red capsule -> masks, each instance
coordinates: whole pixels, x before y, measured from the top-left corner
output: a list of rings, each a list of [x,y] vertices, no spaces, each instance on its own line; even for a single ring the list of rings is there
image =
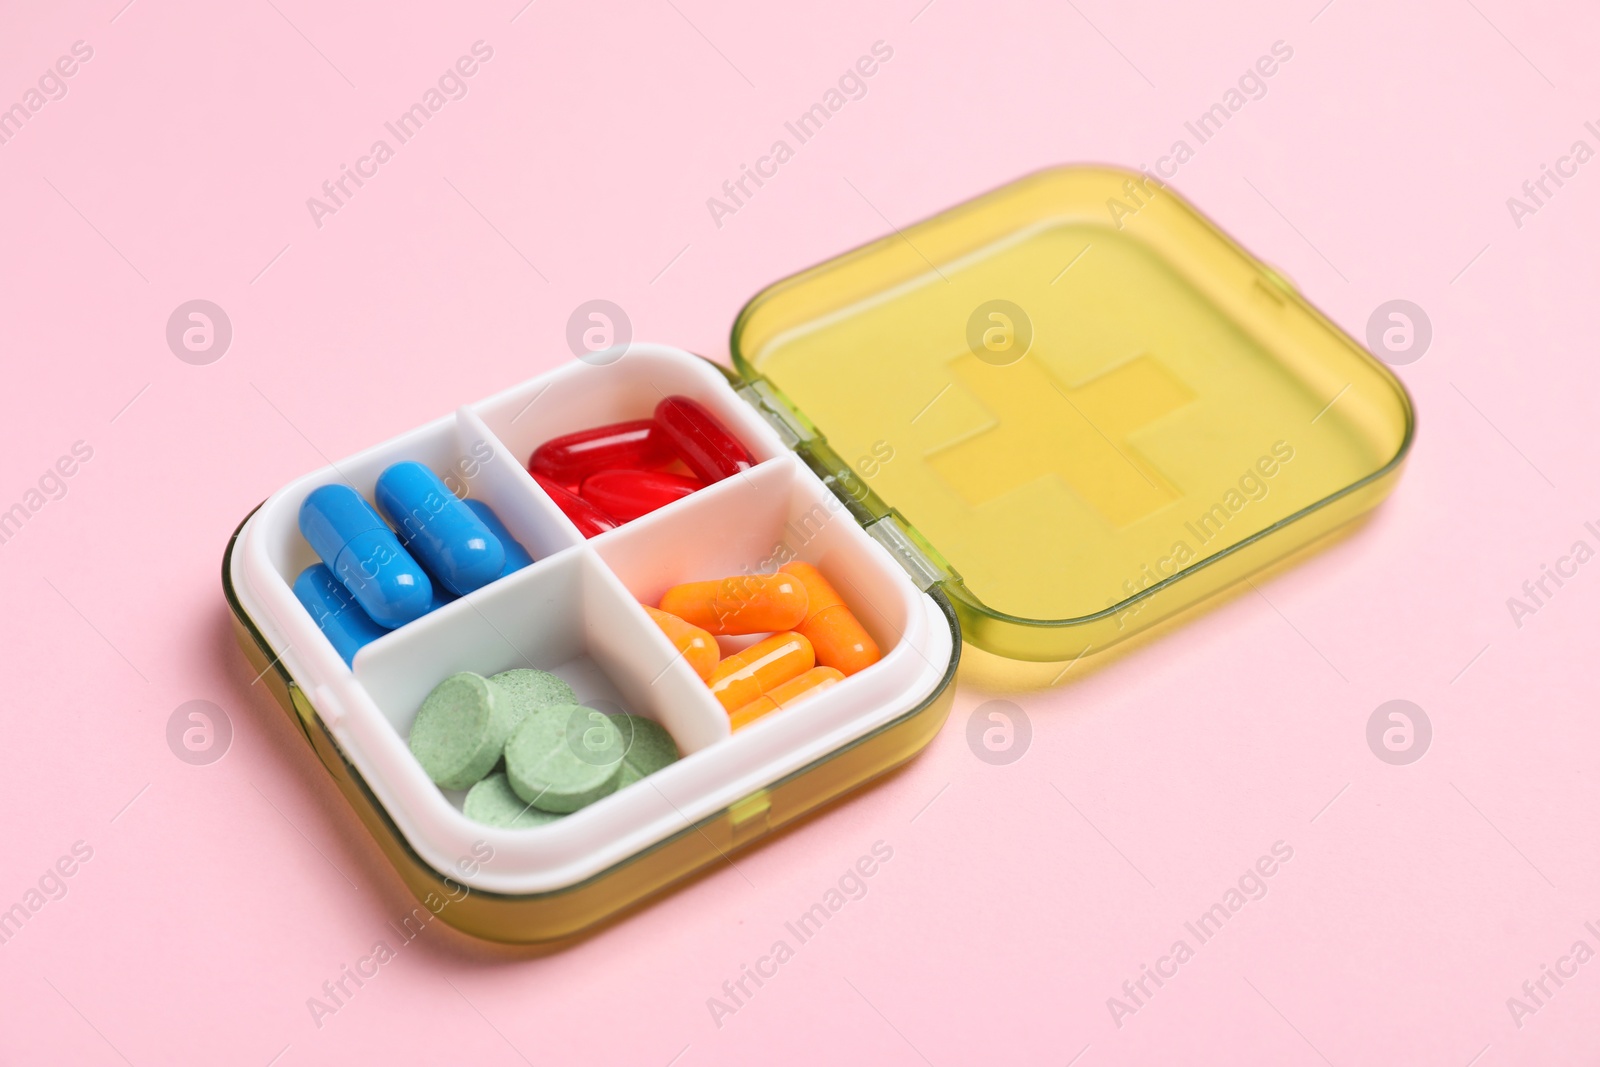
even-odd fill
[[[651,418],[611,424],[571,433],[545,442],[533,452],[528,465],[530,472],[568,486],[577,486],[585,477],[598,471],[615,468],[652,469],[667,466],[676,458],[672,447]]]
[[[614,469],[596,472],[583,480],[580,496],[622,522],[629,521],[690,494],[705,486],[698,479],[659,471]]]
[[[743,444],[703,405],[685,396],[675,395],[662,400],[655,409],[656,422],[678,456],[705,483],[716,482],[753,466],[755,461]]]
[[[534,473],[532,477],[540,487],[577,527],[587,539],[617,526],[617,520],[592,503],[574,494],[559,484],[540,474]]]

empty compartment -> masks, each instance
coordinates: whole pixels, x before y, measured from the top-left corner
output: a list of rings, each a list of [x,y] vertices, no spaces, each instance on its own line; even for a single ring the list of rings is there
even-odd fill
[[[683,663],[613,575],[586,550],[577,548],[540,562],[450,604],[364,648],[355,659],[355,677],[400,737],[408,737],[416,712],[433,687],[453,673],[468,671],[487,676],[515,668],[537,668],[556,674],[572,686],[578,701],[608,712],[618,709],[658,721],[672,736],[682,756],[689,755],[728,735],[726,719],[697,676]]]

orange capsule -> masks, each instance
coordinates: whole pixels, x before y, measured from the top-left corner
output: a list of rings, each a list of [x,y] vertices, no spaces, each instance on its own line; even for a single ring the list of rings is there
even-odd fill
[[[646,606],[645,610],[680,652],[702,680],[708,680],[719,661],[720,650],[713,636],[701,628],[697,627],[670,613]]]
[[[810,564],[796,561],[784,565],[779,572],[791,575],[803,584],[808,596],[807,616],[795,629],[811,640],[818,664],[838,669],[845,676],[851,675],[878,661],[882,657],[878,646],[819,570]]]
[[[778,573],[766,575],[741,575],[718,580],[686,583],[669,589],[660,600],[659,608],[713,634],[738,635],[790,630],[806,616],[807,596],[804,585],[794,576]]]
[[[816,664],[811,643],[803,636],[792,631],[772,635],[742,651],[723,659],[712,673],[708,683],[712,693],[727,711],[732,712],[809,670]]]
[[[816,667],[776,687],[764,695],[730,713],[730,722],[734,731],[763,716],[797,701],[800,697],[827,687],[843,679],[844,675],[836,669],[828,667]]]

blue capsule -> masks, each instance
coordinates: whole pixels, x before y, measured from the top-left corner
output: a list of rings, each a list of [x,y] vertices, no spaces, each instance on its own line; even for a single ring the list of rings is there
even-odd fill
[[[448,591],[462,596],[498,578],[505,565],[505,553],[499,538],[424,465],[410,461],[393,464],[379,476],[374,493],[379,510],[393,524],[402,544]]]
[[[348,591],[334,576],[325,564],[319,563],[305,569],[293,583],[293,592],[316,622],[319,628],[348,666],[360,648],[389,632],[371,619]]]
[[[433,590],[429,578],[375,511],[359,494],[344,484],[322,486],[309,494],[298,512],[299,529],[322,560],[378,625],[392,629],[421,617],[432,606]]]
[[[464,502],[500,541],[505,552],[506,564],[498,577],[504,577],[533,563],[532,557],[513,537],[495,513],[487,504],[475,499],[469,499]]]

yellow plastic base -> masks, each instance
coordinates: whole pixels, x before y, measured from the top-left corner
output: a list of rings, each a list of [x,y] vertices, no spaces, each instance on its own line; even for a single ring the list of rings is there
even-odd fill
[[[930,742],[947,718],[954,696],[953,680],[961,652],[960,633],[948,601],[936,590],[930,592],[946,615],[954,640],[951,662],[935,693],[925,703],[872,733],[615,866],[583,882],[552,893],[507,896],[468,888],[420,860],[354,767],[344,757],[304,694],[279,664],[235,597],[229,576],[232,539],[223,562],[223,579],[237,642],[267,688],[303,735],[358,817],[415,898],[447,924],[475,937],[506,943],[564,943],[702,871],[726,861],[736,852],[910,759]]]

